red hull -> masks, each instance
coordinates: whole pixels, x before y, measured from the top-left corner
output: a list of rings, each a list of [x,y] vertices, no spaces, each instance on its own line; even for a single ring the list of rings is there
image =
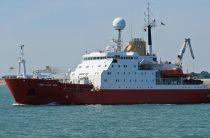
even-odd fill
[[[195,90],[154,90],[150,89],[142,90],[107,90],[91,91],[92,87],[91,85],[71,84],[60,83],[56,80],[27,79],[6,79],[6,82],[14,98],[17,103],[26,104],[46,104],[50,103],[69,104],[137,104],[141,103],[158,104],[185,104],[206,103],[210,103],[210,90],[205,89]]]

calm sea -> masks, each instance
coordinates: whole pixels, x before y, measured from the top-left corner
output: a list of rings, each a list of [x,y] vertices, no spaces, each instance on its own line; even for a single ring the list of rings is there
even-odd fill
[[[48,138],[57,137],[77,137],[94,138],[113,137],[126,138],[135,137],[174,138],[181,138],[179,137],[188,138],[210,138],[210,104],[186,105],[128,105],[71,105],[66,106],[60,105],[43,105],[39,106],[21,105],[16,105],[7,87],[5,86],[0,86],[0,138],[9,137],[29,138],[32,137],[44,137]]]

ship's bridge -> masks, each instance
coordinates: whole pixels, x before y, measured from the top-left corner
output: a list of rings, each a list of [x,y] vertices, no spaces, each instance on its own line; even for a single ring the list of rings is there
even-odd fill
[[[83,61],[92,60],[102,60],[106,59],[123,60],[144,60],[144,62],[157,62],[157,57],[154,55],[146,55],[142,56],[135,52],[94,52],[87,54],[83,55]]]

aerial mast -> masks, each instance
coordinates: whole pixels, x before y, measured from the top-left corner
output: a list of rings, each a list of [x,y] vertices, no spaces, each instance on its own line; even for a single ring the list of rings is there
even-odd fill
[[[147,12],[145,12],[145,32],[147,29],[148,33],[148,54],[151,55],[153,54],[152,49],[152,35],[151,31],[152,27],[155,27],[156,26],[155,21],[155,19],[152,20],[151,17],[152,13],[151,15],[150,8],[150,3],[147,3]]]

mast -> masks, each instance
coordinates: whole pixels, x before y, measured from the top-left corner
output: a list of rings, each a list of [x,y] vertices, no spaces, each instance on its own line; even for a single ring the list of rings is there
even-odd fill
[[[152,49],[152,35],[151,30],[154,26],[155,28],[155,19],[152,20],[151,17],[152,13],[151,15],[150,8],[150,3],[147,3],[147,12],[145,12],[145,27],[147,28],[148,34],[148,54],[151,55],[153,54]]]
[[[26,78],[26,70],[25,61],[23,57],[24,55],[23,49],[24,45],[20,45],[19,48],[20,46],[20,57],[18,59],[18,70],[17,77],[19,78],[24,77],[22,78]],[[21,63],[23,66],[23,71],[21,74]]]

